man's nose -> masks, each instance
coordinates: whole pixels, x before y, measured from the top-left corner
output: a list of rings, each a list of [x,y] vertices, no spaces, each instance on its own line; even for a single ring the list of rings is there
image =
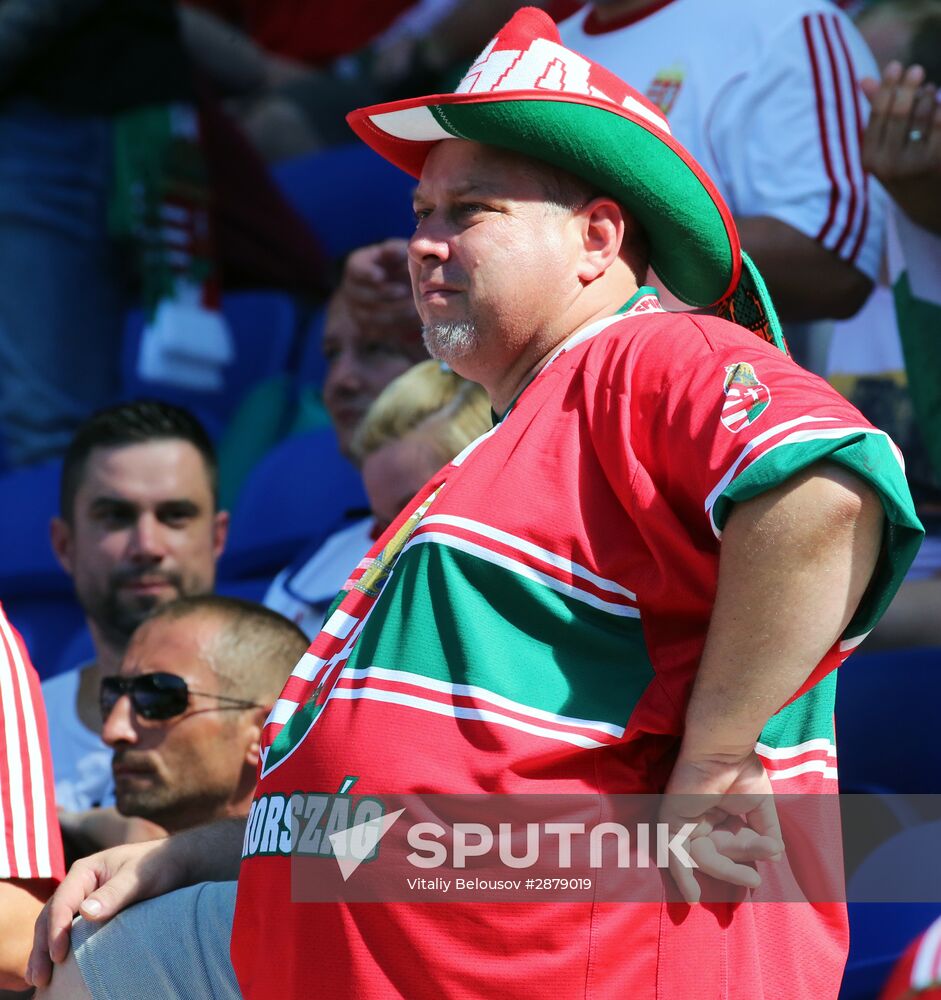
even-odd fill
[[[416,264],[427,262],[428,258],[434,258],[441,261],[447,260],[450,255],[449,233],[442,220],[438,215],[430,214],[420,221],[409,241],[408,252],[411,263]]]
[[[152,562],[160,561],[167,554],[166,539],[166,529],[154,515],[146,513],[139,517],[132,532],[129,544],[131,554],[137,561]]]
[[[112,748],[120,744],[135,744],[138,739],[134,713],[130,698],[127,694],[122,694],[115,703],[107,717],[103,720],[102,739],[105,744]]]
[[[349,392],[358,392],[363,384],[362,365],[355,352],[347,350],[337,355],[332,360],[325,379],[324,394],[329,395],[331,391],[341,390]]]

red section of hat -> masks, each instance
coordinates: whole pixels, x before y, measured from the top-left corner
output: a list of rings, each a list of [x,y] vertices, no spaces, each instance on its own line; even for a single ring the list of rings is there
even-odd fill
[[[480,76],[480,68],[495,52],[509,51],[524,53],[538,40],[544,40],[563,48],[556,25],[543,10],[527,7],[519,10],[497,35],[471,67],[466,77],[467,81]],[[629,98],[649,110],[654,122],[664,121],[662,112],[647,97],[628,85],[616,75],[599,64],[578,53],[589,65],[588,83],[592,89],[607,97],[618,109],[623,109],[625,99]],[[508,66],[500,79],[486,88],[489,92],[502,89],[502,84],[519,60]],[[482,93],[474,82],[465,93]],[[544,95],[554,88],[539,86],[538,90]],[[564,59],[560,59],[559,69],[564,80]],[[572,91],[566,93],[567,99],[572,99]]]

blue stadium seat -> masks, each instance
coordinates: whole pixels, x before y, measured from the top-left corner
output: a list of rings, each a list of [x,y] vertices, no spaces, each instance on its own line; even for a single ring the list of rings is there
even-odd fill
[[[358,471],[339,454],[333,429],[320,429],[290,437],[271,450],[256,466],[244,484],[233,512],[228,545],[220,565],[220,579],[224,581],[274,575],[292,560],[298,549],[332,533],[349,508],[366,508],[367,503]]]
[[[241,599],[258,603],[262,603],[265,594],[271,582],[270,576],[240,580],[220,580],[215,591],[220,595]]]
[[[84,618],[82,610],[72,595],[57,595],[6,598],[3,603],[9,619],[21,633],[35,667],[41,679],[48,679],[61,669],[63,654],[78,630],[83,626]]]
[[[412,196],[417,181],[384,160],[363,144],[334,148],[279,163],[272,169],[275,179],[288,199],[310,226],[328,255],[336,259],[361,246],[394,236],[407,237],[414,228]]]
[[[3,554],[0,564],[0,599],[5,601],[17,596],[71,593],[71,582],[53,557],[49,537],[49,521],[58,511],[58,496],[61,462],[55,461],[8,471],[0,477],[0,522],[2,526]]]
[[[938,706],[941,702],[941,648],[916,648],[854,655],[838,672],[836,704],[836,730],[841,792],[891,792],[922,793],[941,792],[941,745],[934,737],[939,724]]]
[[[152,396],[183,406],[191,410],[202,420],[213,437],[218,438],[230,417],[247,392],[259,382],[288,369],[295,346],[298,319],[292,297],[276,292],[258,291],[228,293],[223,297],[222,311],[234,339],[235,359],[223,369],[224,384],[219,391],[190,389],[168,383],[142,379],[136,370],[145,318],[141,310],[134,310],[127,318],[124,338],[122,394],[124,398]]]

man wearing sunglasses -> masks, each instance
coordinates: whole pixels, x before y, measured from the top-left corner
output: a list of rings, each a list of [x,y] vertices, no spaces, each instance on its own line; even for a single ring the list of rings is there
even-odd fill
[[[226,818],[246,817],[254,792],[262,727],[290,672],[309,647],[305,634],[287,618],[261,605],[229,597],[202,595],[165,604],[135,631],[117,673],[102,677],[99,695],[103,739],[111,749],[118,812],[125,816],[145,818],[173,834]],[[152,902],[155,909],[135,911],[130,920],[114,922],[105,936],[96,937],[82,953],[81,973],[89,985],[106,983],[121,996],[140,996],[145,980],[155,996],[172,996],[176,987],[162,981],[158,967],[143,973],[138,962],[115,963],[115,955],[140,955],[142,940],[154,954],[167,949],[178,955],[191,973],[185,996],[239,996],[226,944],[230,935],[235,902],[235,881],[208,882],[186,896],[166,896]],[[89,995],[78,980],[66,988],[72,1000]]]
[[[135,632],[117,674],[106,675],[99,686],[103,741],[111,748],[117,807],[123,815],[146,818],[172,833],[221,818],[247,814],[255,783],[261,727],[291,670],[307,649],[308,641],[299,628],[284,617],[260,605],[222,596],[202,595],[164,605]]]
[[[131,635],[157,608],[179,597],[213,592],[216,564],[225,544],[229,514],[217,509],[217,465],[212,443],[198,421],[188,411],[162,402],[142,400],[121,404],[94,414],[77,430],[64,458],[60,490],[60,514],[51,524],[51,542],[56,557],[72,579],[87,620],[95,657],[50,679],[42,687],[49,715],[57,721],[50,734],[58,806],[77,811],[114,803],[109,754],[101,739],[98,692],[101,677],[116,673]]]

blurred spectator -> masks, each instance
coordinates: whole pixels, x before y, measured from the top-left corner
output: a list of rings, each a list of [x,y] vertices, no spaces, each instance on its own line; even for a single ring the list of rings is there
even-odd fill
[[[184,0],[185,6],[199,14],[211,15],[231,29],[230,44],[250,46],[260,63],[269,58],[275,63],[280,60],[304,67],[321,67],[366,45],[388,28],[401,13],[416,5],[417,0],[323,0],[315,6],[303,0]],[[227,67],[234,64],[227,61],[223,65]]]
[[[220,92],[232,96],[229,108],[266,159],[277,160],[352,140],[343,116],[357,106],[403,96],[417,88],[438,89],[446,75],[459,73],[499,27],[521,4],[516,0],[480,0],[472,4],[449,0],[401,0],[308,4],[294,0],[192,0],[182,8],[184,39],[195,63]],[[571,0],[535,0],[534,5],[568,14],[579,5]]]
[[[361,464],[364,483],[375,520],[374,536],[380,535],[432,475],[493,426],[489,397],[481,386],[458,375],[440,362],[429,360],[416,366],[389,385],[380,395],[357,430],[353,443],[353,452]]]
[[[327,371],[323,386],[323,398],[343,453],[349,456],[353,434],[372,402],[390,381],[427,356],[421,337],[421,325],[415,309],[407,272],[406,241],[397,239],[356,250],[348,260],[340,287],[329,303],[323,342]]]
[[[0,0],[0,424],[8,463],[22,464],[62,453],[75,427],[90,411],[117,397],[124,314],[134,287],[139,287],[157,328],[166,333],[183,323],[190,335],[205,341],[208,353],[224,351],[226,332],[212,306],[213,287],[207,211],[208,185],[201,156],[188,69],[172,0]]]
[[[433,360],[425,360],[398,377],[381,392],[358,427],[351,443],[351,451],[361,466],[372,515],[334,533],[312,553],[307,552],[275,579],[264,598],[266,604],[293,619],[311,638],[318,633],[327,611],[359,560],[379,535],[427,480],[473,440],[491,428],[489,401],[484,390]]]
[[[676,138],[696,157],[719,187],[734,214],[744,249],[754,258],[769,287],[782,320],[801,321],[853,315],[863,303],[879,270],[885,200],[876,186],[867,184],[862,168],[860,144],[863,110],[857,92],[857,78],[873,70],[872,57],[849,19],[826,0],[806,0],[783,4],[773,0],[738,0],[718,5],[699,0],[596,0],[560,26],[562,42],[613,70],[652,99],[667,114]]]
[[[43,904],[65,873],[59,829],[55,813],[46,716],[43,708],[38,678],[20,636],[10,624],[0,606],[0,702],[3,708],[0,724],[0,787],[3,803],[0,825],[0,991],[22,989],[26,986],[24,978],[34,922]]]
[[[45,682],[43,690],[50,716],[56,720],[51,735],[58,804],[66,809],[79,810],[112,803],[110,754],[102,742],[98,693],[102,677],[116,673],[134,630],[164,604],[181,597],[212,592],[216,565],[225,543],[229,514],[216,509],[216,464],[212,445],[199,423],[183,409],[152,401],[137,401],[97,412],[78,429],[65,456],[60,493],[60,514],[51,524],[51,543],[56,556],[71,578],[85,613],[95,652],[95,658]]]

